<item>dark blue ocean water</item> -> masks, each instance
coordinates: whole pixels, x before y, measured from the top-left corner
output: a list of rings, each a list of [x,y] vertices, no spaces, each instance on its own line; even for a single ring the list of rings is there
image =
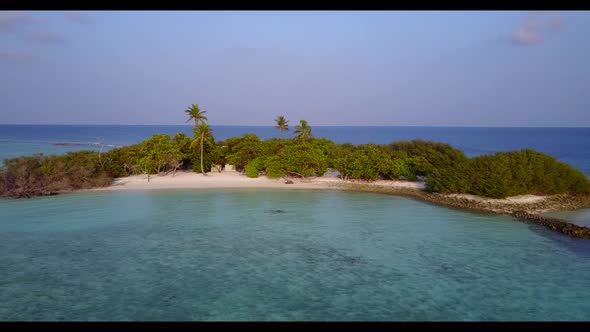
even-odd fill
[[[400,140],[423,139],[449,143],[465,152],[469,156],[526,148],[530,148],[546,153],[572,165],[590,176],[590,128],[517,128],[455,127],[312,127],[314,136],[327,138],[340,143],[348,142],[356,144],[369,143],[387,143]],[[91,148],[93,146],[55,146],[54,143],[76,143],[91,144],[101,141],[106,145],[119,146],[139,142],[155,133],[173,134],[180,131],[192,136],[192,127],[188,125],[174,126],[84,125],[0,125],[0,159],[35,153],[61,153],[74,150]],[[212,126],[216,140],[220,140],[248,133],[255,133],[262,139],[273,137],[291,137],[292,132],[282,134],[270,126]]]

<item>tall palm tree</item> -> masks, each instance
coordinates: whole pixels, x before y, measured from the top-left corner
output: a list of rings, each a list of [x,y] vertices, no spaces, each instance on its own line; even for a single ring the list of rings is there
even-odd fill
[[[275,119],[276,124],[275,128],[281,131],[287,131],[289,130],[288,126],[288,122],[289,122],[283,115],[279,116]]]
[[[189,122],[194,119],[195,123],[195,127],[200,123],[204,123],[209,119],[203,114],[207,112],[205,110],[201,111],[201,110],[198,105],[199,104],[192,104],[192,105],[188,107],[185,111],[187,114],[189,118],[186,122]]]
[[[296,134],[295,138],[304,142],[305,142],[309,141],[312,137],[311,127],[308,124],[306,120],[300,120],[300,125],[296,125],[294,133]]]
[[[202,123],[194,128],[194,137],[195,137],[191,143],[191,147],[193,148],[200,144],[200,151],[201,171],[204,176],[208,175],[204,171],[203,159],[204,149],[204,142],[211,142],[213,138],[212,134],[212,130],[210,126],[206,123],[202,122]]]

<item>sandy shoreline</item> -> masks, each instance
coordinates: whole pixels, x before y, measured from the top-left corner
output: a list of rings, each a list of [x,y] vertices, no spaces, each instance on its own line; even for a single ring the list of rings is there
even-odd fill
[[[173,176],[169,174],[161,176],[155,175],[150,176],[150,182],[147,181],[147,175],[137,175],[115,179],[111,186],[91,189],[86,191],[117,191],[140,190],[183,189],[249,188],[272,189],[337,189],[352,185],[362,185],[379,188],[403,189],[421,191],[425,189],[424,182],[385,180],[368,181],[346,180],[335,177],[313,177],[302,179],[290,179],[294,184],[286,184],[284,179],[272,179],[262,176],[255,178],[250,178],[237,172],[210,173],[206,176],[190,171],[179,171]],[[546,199],[542,196],[528,195],[510,197],[503,199],[494,199],[462,194],[450,194],[444,196],[480,203],[503,205],[514,205],[538,203]]]
[[[304,189],[337,190],[361,192],[374,192],[404,196],[414,198],[432,204],[452,208],[477,212],[510,215],[522,221],[531,222],[542,225],[550,229],[573,237],[590,239],[590,228],[576,225],[560,219],[543,217],[540,213],[555,210],[567,210],[590,207],[590,196],[553,195],[549,196],[526,195],[509,197],[502,199],[495,199],[463,194],[438,194],[425,191],[425,182],[420,182],[385,180],[370,181],[346,180],[334,177],[320,177],[300,179],[289,179],[294,183],[286,184],[284,179],[270,179],[264,176],[256,178],[249,178],[242,174],[235,172],[209,173],[207,177],[190,171],[180,171],[174,177],[170,174],[162,176],[151,176],[149,183],[146,175],[138,175],[115,179],[111,186],[80,191],[145,191],[169,189],[217,189],[226,188],[231,189],[246,188],[299,190]]]
[[[210,173],[206,176],[189,171],[182,171],[173,176],[170,174],[162,176],[152,175],[149,182],[146,175],[137,175],[115,179],[112,185],[108,187],[91,189],[86,191],[116,191],[139,190],[182,189],[204,189],[227,188],[240,188],[305,189],[333,189],[338,187],[342,184],[355,183],[355,181],[347,181],[342,179],[331,177],[323,177],[300,179],[291,179],[294,184],[286,184],[284,179],[270,179],[264,176],[256,178],[249,178],[239,173],[235,172]],[[380,187],[405,188],[420,190],[424,189],[424,183],[418,182],[383,180],[372,182],[372,185]]]
[[[136,175],[120,178],[116,178],[111,186],[100,188],[95,188],[83,191],[120,191],[143,190],[184,189],[218,189],[225,188],[230,189],[234,188],[269,189],[342,189],[352,186],[362,185],[378,189],[398,189],[414,191],[423,191],[426,183],[422,182],[391,180],[378,180],[369,182],[356,180],[346,180],[335,177],[313,177],[302,179],[289,179],[294,183],[286,184],[284,178],[278,179],[271,179],[265,176],[261,176],[257,178],[250,178],[238,172],[232,172],[210,173],[206,176],[190,171],[179,171],[173,176],[169,174],[161,176],[151,174],[149,183],[146,175]],[[460,200],[465,200],[481,204],[504,205],[523,205],[542,202],[547,197],[531,195],[516,196],[503,199],[494,199],[462,194],[450,194],[443,196]]]

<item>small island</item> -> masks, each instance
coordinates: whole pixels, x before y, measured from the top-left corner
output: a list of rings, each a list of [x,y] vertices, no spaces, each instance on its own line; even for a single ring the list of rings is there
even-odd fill
[[[394,142],[387,144],[338,144],[327,139],[314,137],[308,121],[302,120],[294,127],[294,137],[262,140],[252,133],[216,142],[204,111],[196,103],[186,109],[187,121],[194,122],[192,138],[183,133],[173,135],[155,134],[140,143],[108,150],[71,152],[61,155],[42,155],[26,156],[5,160],[0,172],[0,197],[15,198],[49,195],[82,190],[140,190],[186,188],[265,188],[341,190],[373,192],[407,196],[437,205],[486,213],[508,214],[527,222],[533,222],[573,237],[590,239],[590,228],[576,225],[563,220],[543,217],[541,213],[553,210],[567,210],[590,207],[590,181],[582,172],[545,154],[529,149],[497,153],[469,158],[461,151],[445,143],[418,140]],[[282,115],[275,119],[276,129],[282,132],[289,132],[288,120]]]

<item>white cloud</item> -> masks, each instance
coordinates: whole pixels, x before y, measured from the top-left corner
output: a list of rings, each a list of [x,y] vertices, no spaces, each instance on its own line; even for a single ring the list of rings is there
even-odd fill
[[[50,31],[35,31],[31,33],[31,37],[35,40],[39,42],[46,43],[61,44],[65,42],[65,39],[62,33]]]
[[[74,23],[83,24],[88,24],[93,22],[93,20],[92,16],[85,14],[81,14],[80,12],[72,11],[68,11],[64,13],[64,17],[68,20]]]
[[[5,31],[7,32],[16,30],[19,26],[28,24],[33,21],[32,17],[26,13],[17,11],[0,11],[0,31]]]
[[[34,55],[27,53],[8,51],[0,51],[0,62],[27,62],[35,59],[36,58]]]
[[[524,22],[513,31],[512,36],[512,41],[517,44],[528,45],[537,44],[543,42],[544,36],[547,32],[555,31],[560,29],[562,25],[562,19],[558,14],[554,13],[552,14],[544,12],[529,12],[525,18]]]

